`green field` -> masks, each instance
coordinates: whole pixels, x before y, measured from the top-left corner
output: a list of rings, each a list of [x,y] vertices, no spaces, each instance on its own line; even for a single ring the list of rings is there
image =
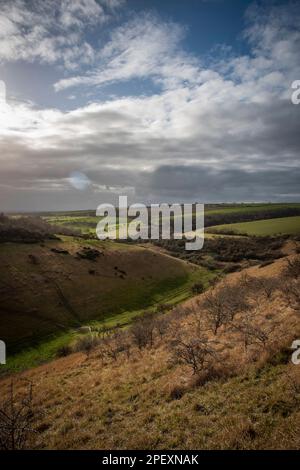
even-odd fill
[[[247,203],[242,204],[209,204],[205,205],[205,214],[210,216],[215,215],[233,215],[240,214],[242,215],[249,214],[249,216],[262,213],[262,220],[264,217],[263,213],[267,211],[275,214],[279,211],[289,209],[300,209],[300,203],[280,203],[276,204],[268,203]],[[100,219],[100,217],[96,217],[94,211],[71,211],[69,212],[41,214],[44,219],[49,223],[61,226],[78,231],[85,234],[95,235],[96,226]],[[115,227],[124,226],[126,222],[124,219],[120,219]]]
[[[228,232],[233,232],[237,234],[243,234],[255,236],[270,236],[284,234],[292,235],[296,235],[300,234],[300,216],[295,216],[293,217],[289,217],[255,221],[251,222],[247,222],[232,224],[228,224],[211,227],[206,230],[209,232],[218,232],[226,234]]]
[[[226,205],[220,204],[215,206],[213,205],[205,205],[205,212],[210,215],[215,214],[223,214],[246,213],[257,213],[261,211],[273,211],[275,212],[279,210],[284,209],[291,208],[300,209],[300,203],[269,203],[265,204],[257,203],[251,204],[238,204]]]

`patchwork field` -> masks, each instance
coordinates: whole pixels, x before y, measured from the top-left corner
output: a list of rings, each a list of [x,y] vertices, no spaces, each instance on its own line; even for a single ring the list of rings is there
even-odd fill
[[[211,226],[215,224],[231,222],[239,222],[239,219],[244,220],[269,219],[273,217],[294,216],[300,216],[300,204],[296,203],[282,204],[209,204],[205,205],[205,220],[206,226]],[[43,213],[39,214],[48,222],[52,224],[61,226],[78,231],[81,233],[95,236],[95,230],[100,218],[95,216],[95,211],[71,211],[69,212]],[[116,227],[124,227],[126,221],[120,218]]]
[[[231,233],[242,234],[254,236],[268,236],[288,234],[289,235],[296,235],[300,234],[300,216],[294,216],[292,217],[288,217],[264,220],[258,220],[250,222],[244,222],[240,223],[219,225],[214,227],[209,227],[208,232],[219,234],[218,233],[230,234]]]

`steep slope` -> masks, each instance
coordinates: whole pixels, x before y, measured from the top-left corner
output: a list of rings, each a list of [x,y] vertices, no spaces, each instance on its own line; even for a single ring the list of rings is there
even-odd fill
[[[108,242],[91,241],[66,237],[59,241],[53,240],[39,244],[5,243],[0,244],[0,338],[6,342],[11,352],[29,346],[53,333],[72,327],[77,327],[92,320],[99,320],[131,310],[146,308],[156,302],[163,301],[171,296],[187,294],[193,280],[205,279],[209,276],[207,272],[184,262],[143,248]]]
[[[169,350],[175,335],[181,330],[190,335],[197,333],[195,319],[205,319],[205,313],[199,306],[203,296],[196,297],[167,315],[169,329],[165,336],[156,335],[153,347],[141,350],[134,349],[128,359],[122,352],[116,360],[101,361],[101,349],[96,348],[88,358],[85,353],[77,353],[24,373],[14,378],[19,398],[24,392],[24,379],[31,381],[34,387],[34,407],[37,414],[35,425],[37,432],[33,445],[37,448],[90,449],[214,449],[237,449],[300,448],[299,426],[300,420],[300,385],[299,366],[291,364],[291,341],[300,335],[299,314],[287,306],[278,285],[269,299],[262,291],[254,293],[256,326],[266,330],[275,327],[267,342],[267,347],[245,351],[239,337],[231,329],[221,328],[217,336],[209,333],[220,353],[219,359],[206,377],[192,375],[190,368],[173,360]],[[279,276],[286,265],[286,258],[262,268],[255,267],[228,276],[228,283],[241,282],[246,274],[266,279]],[[7,379],[0,383],[4,395],[11,381]]]

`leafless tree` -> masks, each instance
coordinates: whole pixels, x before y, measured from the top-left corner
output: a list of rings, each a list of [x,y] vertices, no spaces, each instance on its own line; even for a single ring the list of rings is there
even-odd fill
[[[200,338],[199,337],[187,340],[183,340],[179,338],[175,339],[171,344],[171,348],[174,359],[180,363],[186,364],[192,368],[194,374],[196,374],[205,369],[205,368],[213,357],[216,357],[216,353],[213,348],[211,344],[207,338],[203,336],[204,337]]]
[[[154,323],[153,315],[147,312],[144,316],[136,321],[131,328],[131,332],[133,339],[133,341],[140,350],[144,348],[149,345],[153,347],[155,322]]]
[[[248,309],[249,305],[246,299],[245,292],[239,285],[230,285],[224,282],[222,286],[209,291],[204,297],[202,305],[207,314],[215,336],[218,332],[219,328],[233,320],[234,316],[238,313]]]
[[[163,338],[163,337],[166,333],[169,327],[169,322],[170,324],[169,318],[168,318],[165,316],[159,316],[155,321],[155,327],[161,339]]]
[[[114,340],[118,354],[124,352],[126,356],[129,360],[130,357],[132,344],[131,338],[128,332],[126,331],[121,330],[117,330],[115,334],[114,335]]]
[[[282,291],[285,298],[287,302],[290,307],[297,311],[300,311],[300,278],[296,279],[294,279],[283,281],[281,288]]]
[[[278,287],[279,286],[279,282],[277,278],[271,277],[257,277],[256,280],[254,287],[257,285],[257,290],[261,290],[268,300],[270,300],[271,299],[274,292]]]
[[[257,313],[260,311],[253,308],[253,309],[244,312],[240,318],[236,319],[230,324],[229,328],[238,333],[242,339],[245,351],[246,352],[251,345],[255,345],[265,350],[269,348],[272,349],[278,340],[282,340],[281,334],[279,328],[280,322],[273,321],[260,324]]]
[[[14,386],[14,382],[11,381],[8,398],[2,405],[0,408],[0,449],[5,450],[15,450],[24,449],[27,445],[29,438],[34,432],[32,425],[33,418],[34,416],[32,394],[33,390],[32,383],[28,381],[25,396],[22,400],[18,401],[15,394]]]
[[[269,336],[268,332],[264,329],[258,326],[255,322],[254,316],[254,312],[252,310],[251,312],[247,312],[237,321],[233,322],[231,325],[231,329],[239,333],[242,338],[245,351],[247,353],[249,346],[256,344],[261,344],[265,349]]]

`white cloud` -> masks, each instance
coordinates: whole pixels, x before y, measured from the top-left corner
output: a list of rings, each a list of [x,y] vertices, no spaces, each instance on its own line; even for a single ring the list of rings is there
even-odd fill
[[[125,25],[118,28],[112,32],[110,40],[97,55],[98,66],[86,75],[78,75],[58,81],[55,85],[56,92],[72,86],[87,85],[100,85],[117,81],[124,81],[136,78],[151,78],[166,87],[176,87],[180,82],[196,83],[198,79],[199,67],[199,61],[194,57],[181,49],[180,44],[185,34],[185,29],[176,23],[168,22],[162,22],[155,16],[147,14],[135,18]]]
[[[86,28],[96,24],[102,24],[110,18],[115,8],[121,5],[123,1],[111,1],[103,0],[99,3],[95,0],[38,0],[30,3],[23,0],[16,0],[12,2],[8,0],[2,0],[0,15],[0,62],[22,60],[30,62],[36,61],[53,64],[59,62],[72,69],[82,63],[91,63],[94,58],[93,46],[84,40],[83,32]]]
[[[69,112],[53,109],[39,110],[32,106],[24,105],[9,106],[1,124],[0,144],[1,174],[2,184],[10,182],[16,193],[0,191],[11,205],[20,201],[20,188],[29,185],[37,190],[47,189],[49,197],[58,197],[60,187],[64,192],[64,201],[71,203],[65,195],[65,183],[71,171],[79,171],[87,175],[91,183],[85,206],[97,206],[99,195],[94,188],[136,187],[137,194],[146,198],[157,197],[200,199],[206,190],[207,199],[272,199],[296,195],[299,182],[299,107],[290,104],[291,78],[299,78],[300,57],[295,52],[299,44],[299,22],[295,10],[283,15],[280,9],[272,8],[262,22],[257,12],[250,11],[247,35],[251,45],[251,54],[240,56],[229,56],[225,62],[222,57],[214,61],[211,68],[204,68],[200,60],[183,51],[180,43],[185,31],[173,23],[165,23],[149,16],[134,20],[113,32],[110,40],[101,51],[98,67],[85,76],[72,77],[64,84],[85,83],[91,86],[139,78],[151,78],[162,85],[161,91],[149,96],[114,97],[106,101],[92,103]],[[278,50],[291,51],[286,55],[275,55]],[[73,208],[79,202],[75,196]],[[43,202],[49,208],[49,202]]]

